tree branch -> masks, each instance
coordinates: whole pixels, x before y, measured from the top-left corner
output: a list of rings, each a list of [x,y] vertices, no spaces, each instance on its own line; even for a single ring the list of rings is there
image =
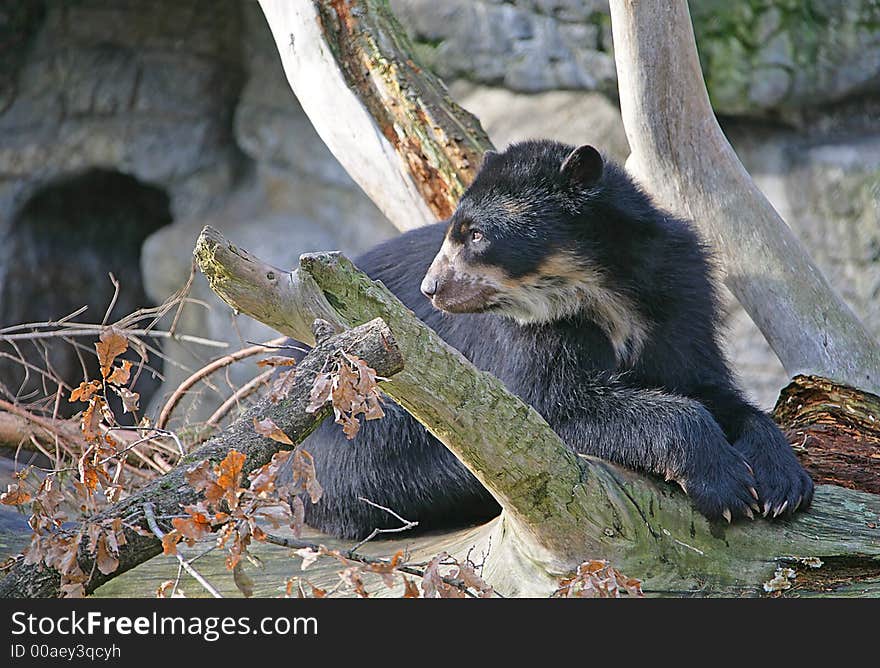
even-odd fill
[[[324,315],[333,304],[335,322],[351,325],[379,316],[388,323],[407,362],[406,368],[383,386],[383,390],[421,422],[471,470],[505,509],[500,521],[488,524],[482,537],[493,545],[485,566],[487,579],[504,595],[547,595],[557,588],[555,579],[587,559],[606,559],[625,572],[641,577],[657,592],[756,593],[762,581],[770,579],[780,559],[818,558],[832,564],[845,561],[875,574],[880,563],[880,528],[864,520],[880,515],[880,497],[830,486],[818,488],[812,510],[784,523],[712,524],[696,512],[683,494],[675,488],[593,458],[576,456],[566,448],[538,413],[507,392],[498,379],[480,371],[423,324],[387,288],[358,271],[345,257],[335,253],[304,254],[297,269],[274,281],[278,291],[288,296],[266,295],[267,303],[312,304]],[[246,278],[282,272],[237,249],[214,230],[206,227],[196,244],[196,259],[212,286],[235,284],[242,301],[235,301],[227,290],[220,294],[233,308],[253,316],[244,306],[252,304],[265,282],[246,287]],[[307,321],[313,314],[272,314],[274,322],[297,323]],[[321,299],[298,300],[287,294],[291,285],[300,285]],[[298,337],[297,327],[289,327],[281,332]]]
[[[264,402],[247,411],[225,431],[182,459],[181,463],[165,475],[158,477],[135,493],[87,520],[96,523],[116,518],[138,517],[143,528],[147,528],[143,512],[144,503],[150,503],[157,516],[179,514],[181,506],[197,503],[199,494],[186,482],[185,473],[193,465],[205,460],[219,463],[233,448],[246,455],[243,476],[268,463],[277,451],[289,447],[259,435],[253,428],[253,418],[271,418],[295,444],[302,442],[330,412],[326,407],[314,413],[308,413],[309,395],[315,376],[322,370],[328,358],[334,357],[340,349],[363,359],[383,377],[393,376],[403,367],[403,361],[389,328],[381,320],[373,320],[365,324],[332,337],[318,345],[297,365],[293,385],[286,399],[274,404]],[[109,575],[102,574],[94,565],[94,556],[89,553],[85,541],[80,545],[78,560],[82,572],[91,574],[85,588],[88,594],[102,584],[162,552],[161,540],[150,531],[146,536],[126,527],[126,544],[119,547],[119,568]],[[0,583],[0,598],[38,598],[59,596],[61,579],[58,572],[41,565],[29,565],[20,560]]]
[[[261,0],[260,4],[274,36],[289,83],[319,135],[346,170],[396,227],[405,231],[449,216],[478,168],[484,151],[492,147],[478,120],[453,102],[441,81],[414,61],[412,46],[384,0]]]

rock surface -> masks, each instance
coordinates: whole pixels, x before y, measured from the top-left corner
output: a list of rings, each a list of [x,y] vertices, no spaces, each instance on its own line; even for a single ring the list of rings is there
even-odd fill
[[[719,113],[739,115],[783,114],[840,100],[853,93],[880,92],[880,4],[875,0],[693,0],[689,3],[708,88],[714,107]],[[441,75],[529,93],[559,89],[591,90],[617,96],[608,0],[391,0],[392,6],[418,46],[421,57]]]

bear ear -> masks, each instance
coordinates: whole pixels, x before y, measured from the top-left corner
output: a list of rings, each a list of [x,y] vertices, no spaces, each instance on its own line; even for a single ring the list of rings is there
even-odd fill
[[[499,156],[499,153],[493,150],[488,150],[483,153],[482,160],[480,167],[481,169],[486,167],[489,163]]]
[[[602,175],[605,164],[601,155],[594,147],[588,145],[582,145],[571,152],[563,162],[560,168],[560,174],[570,183],[584,186],[594,184]]]

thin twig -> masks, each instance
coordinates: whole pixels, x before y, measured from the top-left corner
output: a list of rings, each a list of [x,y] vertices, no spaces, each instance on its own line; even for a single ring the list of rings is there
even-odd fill
[[[262,540],[271,544],[294,549],[308,549],[321,555],[333,557],[332,552],[323,545],[298,539],[282,537],[266,532]],[[340,554],[344,559],[366,565],[388,565],[392,562],[388,559],[376,558],[363,555],[353,554],[353,550],[344,555]],[[469,590],[463,581],[445,576],[441,576],[442,581],[460,590],[468,596],[474,598],[479,597]],[[406,565],[394,566],[394,570],[420,578],[424,578],[424,571],[415,567]]]
[[[23,323],[5,327],[0,329],[0,334],[4,334],[13,331],[17,331],[23,329],[30,329],[42,327],[59,326],[80,315],[89,308],[86,304],[60,319],[50,321]]]
[[[219,422],[229,411],[234,406],[257,390],[262,385],[268,382],[275,371],[274,369],[269,369],[251,380],[240,388],[217,408],[218,409],[207,419],[206,424],[216,428]]]
[[[96,324],[76,323],[76,326],[69,329],[62,329],[46,331],[38,331],[10,334],[0,334],[0,342],[8,342],[20,340],[34,340],[80,336],[93,336],[107,326]],[[182,334],[176,334],[169,331],[145,329],[124,329],[113,326],[122,336],[147,336],[157,338],[166,338],[218,348],[225,348],[229,346],[227,342]]]
[[[374,528],[371,534],[351,548],[348,553],[351,556],[355,554],[360,547],[369,542],[381,533],[396,533],[408,530],[418,525],[418,521],[410,521],[402,517],[397,513],[389,508],[378,504],[364,497],[358,497],[359,500],[373,507],[387,512],[402,523],[401,527],[384,529],[378,528]]]
[[[185,449],[176,433],[174,431],[163,429],[156,427],[124,426],[114,426],[108,428],[107,431],[150,431],[154,432],[158,435],[167,437],[172,439],[177,446],[179,454],[184,457],[187,454]],[[147,440],[154,438],[156,436],[151,436]]]
[[[181,567],[185,570],[215,598],[223,598],[223,596],[186,560],[179,554],[174,553]],[[154,514],[154,507],[152,503],[145,503],[143,506],[145,517],[149,527],[154,534],[160,541],[164,538],[165,534],[159,527]]]
[[[184,380],[175,390],[164,405],[156,422],[157,428],[164,428],[167,424],[174,409],[179,402],[189,389],[218,370],[226,367],[233,363],[267,351],[266,347],[261,344],[241,349],[233,353],[224,356],[204,366]],[[268,342],[270,344],[277,344],[287,339],[278,338]]]
[[[111,271],[108,275],[109,275],[110,280],[114,287],[114,293],[108,306],[101,324],[105,326],[118,299],[120,288],[120,284]]]
[[[21,365],[25,370],[25,378],[22,382],[19,389],[19,393],[26,384],[30,377],[30,370],[32,370],[56,384],[60,385],[66,389],[72,389],[69,385],[62,380],[54,377],[46,371],[35,365],[26,361],[23,357],[18,357],[4,351],[0,351],[0,357],[7,358]]]

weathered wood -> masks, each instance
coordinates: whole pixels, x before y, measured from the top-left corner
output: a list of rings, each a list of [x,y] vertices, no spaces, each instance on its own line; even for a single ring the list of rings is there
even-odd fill
[[[797,376],[781,392],[774,410],[774,418],[783,427],[801,462],[817,482],[834,484],[880,495],[880,397],[815,376]]]
[[[127,498],[91,518],[92,522],[135,516],[139,517],[138,524],[146,528],[142,508],[145,502],[153,503],[156,515],[177,515],[181,506],[196,503],[199,495],[185,480],[185,473],[193,465],[205,460],[218,463],[233,449],[246,454],[243,476],[268,463],[276,452],[290,447],[257,434],[253,426],[253,418],[271,418],[295,444],[302,442],[320,423],[329,412],[328,408],[312,413],[306,412],[311,388],[315,377],[324,367],[328,358],[334,357],[340,349],[363,359],[383,377],[391,377],[403,367],[403,361],[392,334],[385,323],[377,319],[335,336],[319,344],[297,366],[292,387],[287,397],[275,405],[265,401],[248,410],[231,426],[187,456],[170,472],[154,480]],[[89,554],[84,541],[79,550],[78,561],[83,572],[91,574],[85,588],[88,594],[102,584],[161,553],[161,541],[153,533],[145,536],[126,528],[125,533],[127,543],[119,548],[119,568],[107,576],[94,567],[94,557]],[[0,583],[0,598],[47,598],[59,596],[61,579],[58,572],[40,565],[27,565],[22,560],[16,564]]]
[[[789,375],[816,375],[880,394],[880,347],[811,260],[801,243],[755,185],[724,136],[714,116],[702,76],[686,0],[610,0],[612,27],[623,122],[632,152],[626,166],[664,208],[692,219],[712,243],[722,264],[726,284],[758,326]]]
[[[555,579],[585,559],[605,558],[658,593],[688,593],[705,595],[758,594],[779,563],[815,558],[837,564],[844,562],[868,575],[880,564],[880,528],[869,519],[880,517],[880,497],[825,485],[818,489],[812,510],[785,522],[758,521],[733,525],[709,523],[677,488],[593,458],[573,456],[537,413],[507,392],[496,378],[481,372],[422,323],[380,283],[372,281],[338,253],[321,253],[302,256],[296,277],[278,281],[276,285],[316,285],[336,313],[337,320],[350,326],[379,315],[389,324],[408,365],[382,389],[415,416],[457,456],[493,494],[505,509],[501,519],[488,525],[474,540],[479,550],[491,545],[484,573],[498,590],[507,595],[547,595],[555,588]],[[214,230],[206,229],[196,245],[210,284],[244,284],[238,270],[249,276],[261,274],[253,267],[259,261],[235,248]],[[277,322],[307,321],[309,313],[297,317],[273,315]],[[234,302],[225,291],[222,296],[234,307],[251,316],[241,302]],[[281,332],[297,336],[293,328]]]
[[[441,81],[416,63],[411,45],[390,10],[386,0],[261,0],[260,4],[274,36],[290,86],[322,139],[356,182],[399,229],[406,230],[449,216],[491,144],[477,119],[453,102]]]
[[[30,439],[34,439],[42,445],[47,445],[54,449],[55,435],[49,430],[24,416],[5,411],[0,411],[0,446],[14,449],[33,450],[37,449]],[[61,434],[68,440],[76,443],[81,440],[81,432],[78,425],[68,420],[57,419],[53,420],[45,418],[43,420],[57,432]]]

